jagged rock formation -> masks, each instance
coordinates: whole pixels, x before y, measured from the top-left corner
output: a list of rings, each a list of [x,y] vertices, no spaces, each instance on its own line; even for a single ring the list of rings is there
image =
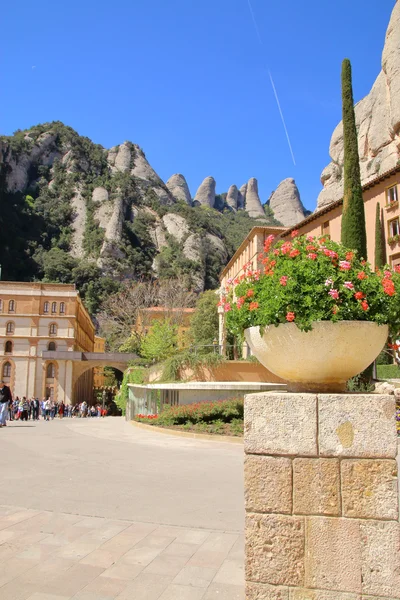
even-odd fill
[[[273,212],[275,218],[285,226],[290,227],[300,222],[305,216],[305,210],[300,199],[300,195],[294,179],[288,178],[281,182],[277,188],[272,194],[269,200],[269,205]]]
[[[356,121],[358,132],[361,178],[363,184],[382,173],[396,166],[400,158],[400,2],[396,1],[387,31],[382,57],[382,68],[369,94],[355,105]],[[341,122],[336,128],[332,136],[329,153],[333,161],[322,171],[321,180],[324,187],[319,196],[317,208],[321,208],[343,197],[343,127]]]
[[[257,181],[253,178],[239,190],[232,184],[227,194],[216,194],[215,178],[207,177],[199,187],[193,202],[185,179],[181,174],[172,175],[166,185],[151,166],[140,147],[128,141],[108,150],[91,142],[60,122],[54,122],[36,126],[8,137],[0,137],[0,178],[2,241],[0,245],[0,261],[4,279],[28,280],[44,278],[49,281],[78,282],[82,294],[92,294],[92,310],[97,310],[103,292],[115,289],[116,282],[152,277],[183,277],[197,290],[218,288],[218,275],[254,224],[253,216],[262,224],[277,224],[272,216],[266,217],[258,194]],[[200,210],[203,205],[212,210]]]
[[[166,183],[166,186],[171,193],[173,197],[180,201],[184,202],[190,206],[192,203],[190,192],[185,177],[181,174],[175,174],[170,177]]]
[[[193,203],[196,206],[201,205],[213,208],[215,203],[216,187],[216,183],[214,178],[209,176],[205,178],[199,187],[196,193]]]
[[[238,203],[239,191],[236,185],[231,185],[229,189],[227,194],[226,201],[227,205],[232,209],[236,211],[238,208]]]
[[[260,217],[265,219],[265,213],[260,200],[258,192],[258,183],[255,178],[251,178],[247,184],[245,199],[245,209],[251,218],[256,218]]]
[[[239,191],[238,198],[238,210],[244,209],[245,205],[246,198],[247,184],[243,184],[240,189]]]
[[[167,214],[162,217],[162,221],[168,233],[176,238],[180,242],[191,233],[186,219],[180,215],[171,213],[172,214]]]

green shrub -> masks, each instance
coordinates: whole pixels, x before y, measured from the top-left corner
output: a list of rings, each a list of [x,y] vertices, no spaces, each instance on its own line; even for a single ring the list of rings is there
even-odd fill
[[[244,404],[243,399],[231,399],[227,400],[214,402],[198,402],[200,403],[165,408],[157,418],[157,425],[182,425],[188,423],[194,424],[202,422],[205,423],[214,423],[217,421],[221,421],[225,423],[229,423],[234,419],[243,419],[244,411]]]
[[[379,379],[400,379],[400,369],[398,365],[392,364],[390,365],[377,365],[377,374]]]

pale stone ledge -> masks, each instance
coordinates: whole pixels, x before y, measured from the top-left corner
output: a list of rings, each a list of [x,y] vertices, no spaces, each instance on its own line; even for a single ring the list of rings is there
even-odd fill
[[[245,451],[250,454],[291,455],[298,455],[315,456],[317,452],[317,397],[313,394],[293,394],[271,393],[269,394],[252,394],[246,396],[246,407],[244,420],[245,440]]]
[[[393,396],[383,395],[359,395],[347,394],[337,395],[320,394],[318,398],[319,412],[319,448],[321,456],[340,456],[374,458],[395,458],[397,454],[397,440],[396,429],[394,425],[395,405],[395,400]]]

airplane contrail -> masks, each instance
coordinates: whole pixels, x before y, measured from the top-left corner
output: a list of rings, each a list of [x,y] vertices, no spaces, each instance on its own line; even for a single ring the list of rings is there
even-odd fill
[[[288,144],[294,165],[296,166],[295,158],[294,155],[289,135],[283,114],[278,96],[272,76],[270,71],[268,71],[268,72],[275,97],[278,107],[282,122],[285,132]]]
[[[288,144],[292,159],[295,166],[296,166],[296,163],[290,139],[287,127],[285,121],[282,109],[280,103],[276,88],[270,71],[268,68],[268,73],[278,108],[284,129]],[[251,2],[251,0],[247,0],[248,5],[252,19],[253,23],[260,45],[264,46],[259,27],[258,26],[254,11]]]

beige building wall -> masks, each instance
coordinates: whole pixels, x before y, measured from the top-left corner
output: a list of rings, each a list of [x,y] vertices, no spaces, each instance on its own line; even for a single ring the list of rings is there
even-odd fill
[[[74,394],[72,361],[65,360],[47,361],[42,360],[42,352],[51,349],[58,351],[83,351],[92,352],[94,348],[94,326],[73,284],[50,284],[19,282],[0,282],[0,375],[9,386],[14,397],[34,397],[42,398],[50,394],[57,401],[71,402]],[[92,392],[92,369],[79,382],[79,391],[87,400]],[[49,364],[54,366],[48,371]]]
[[[381,219],[383,223],[383,232],[387,262],[393,265],[400,264],[400,236],[398,240],[388,243],[396,230],[400,235],[400,212],[399,206],[400,194],[400,166],[385,176],[384,174],[381,179],[364,186],[363,193],[367,238],[367,259],[373,266],[375,259],[375,237],[376,207],[379,202],[381,213]],[[302,222],[286,231],[281,237],[287,237],[295,228],[301,234],[308,234],[317,236],[329,234],[332,240],[339,241],[341,237],[342,201],[339,201],[324,209],[315,212]],[[397,201],[391,201],[391,197],[397,197]]]

